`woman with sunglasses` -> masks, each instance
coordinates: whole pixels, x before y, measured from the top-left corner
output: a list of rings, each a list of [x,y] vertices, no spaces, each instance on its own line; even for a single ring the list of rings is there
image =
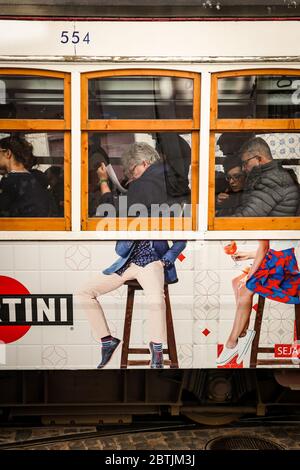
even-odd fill
[[[229,215],[235,211],[241,204],[242,193],[244,188],[246,176],[242,169],[242,164],[240,160],[235,156],[228,156],[224,158],[223,165],[228,185],[228,188],[224,191],[218,194],[216,198],[216,216]]]

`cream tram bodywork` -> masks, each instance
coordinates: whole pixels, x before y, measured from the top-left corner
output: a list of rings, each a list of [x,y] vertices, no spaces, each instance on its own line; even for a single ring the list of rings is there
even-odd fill
[[[69,141],[70,226],[68,230],[44,229],[42,225],[33,225],[26,230],[1,230],[0,235],[0,275],[21,282],[32,295],[58,295],[71,294],[92,274],[101,271],[114,260],[114,240],[148,239],[189,240],[183,259],[177,261],[179,283],[169,288],[180,368],[216,368],[216,359],[230,329],[234,313],[234,296],[230,280],[238,274],[231,259],[224,254],[223,247],[231,240],[237,240],[241,248],[254,250],[258,239],[299,239],[299,219],[295,218],[290,224],[274,225],[272,220],[266,222],[267,226],[242,224],[240,229],[227,225],[211,228],[209,223],[212,204],[210,194],[212,152],[211,148],[212,78],[214,73],[255,70],[254,74],[264,70],[288,70],[290,75],[300,73],[300,42],[299,21],[143,21],[48,21],[0,20],[0,70],[10,70],[10,74],[25,69],[28,76],[34,70],[68,73],[70,85],[70,123],[66,131]],[[197,156],[197,174],[194,190],[198,203],[193,213],[193,226],[185,230],[133,231],[125,229],[100,231],[82,228],[82,155],[84,144],[81,114],[85,105],[81,80],[86,74],[125,71],[130,75],[130,70],[148,71],[194,73],[201,79],[200,98],[194,105],[200,118],[200,125],[190,131],[198,135],[193,142],[193,149]],[[1,369],[94,369],[99,355],[99,347],[92,335],[84,312],[74,305],[72,325],[47,325],[47,311],[45,325],[33,325],[19,339],[8,342],[3,336]],[[291,358],[294,339],[294,306],[266,301],[261,342],[267,348],[275,346],[277,353],[268,352],[271,367],[284,367]],[[102,299],[112,331],[122,337],[126,293],[124,289],[117,295],[107,295]],[[143,327],[147,314],[142,295],[138,295],[136,302],[139,307],[132,328],[132,343],[138,347],[146,342]],[[276,129],[286,139],[290,130],[300,134],[300,129]],[[120,359],[117,355],[109,367],[120,368]],[[248,368],[250,364],[250,352],[241,367]],[[9,122],[1,127],[1,132],[10,131]],[[17,328],[6,324],[5,329]],[[291,362],[286,367],[298,366]]]

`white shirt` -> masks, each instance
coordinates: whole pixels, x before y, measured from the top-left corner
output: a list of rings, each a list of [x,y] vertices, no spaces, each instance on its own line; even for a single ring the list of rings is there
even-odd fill
[[[295,249],[297,246],[299,242],[299,240],[270,240],[269,243],[269,248],[275,250],[275,251],[279,251],[288,249],[293,248]]]

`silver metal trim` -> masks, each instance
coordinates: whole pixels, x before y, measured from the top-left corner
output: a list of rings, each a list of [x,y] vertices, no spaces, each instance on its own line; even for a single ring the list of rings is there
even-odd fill
[[[300,62],[300,56],[232,56],[180,56],[39,56],[29,55],[19,56],[21,55],[12,56],[0,55],[0,62],[41,62],[86,63],[125,63],[129,62],[140,63],[170,63],[174,64],[178,63],[193,64],[203,63],[207,64],[214,63],[222,64],[237,63],[289,63],[295,63]]]

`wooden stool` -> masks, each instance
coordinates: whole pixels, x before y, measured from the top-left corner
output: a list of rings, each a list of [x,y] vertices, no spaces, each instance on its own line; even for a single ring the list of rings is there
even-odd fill
[[[275,349],[274,347],[259,347],[259,342],[264,310],[265,301],[265,297],[259,296],[255,322],[254,327],[256,334],[252,345],[250,361],[250,367],[254,368],[258,365],[292,365],[293,363],[291,359],[283,359],[279,358],[269,359],[258,359],[258,353],[274,353]],[[295,310],[296,334],[296,339],[299,340],[300,338],[300,304],[294,304]]]
[[[128,354],[143,354],[147,353],[150,354],[149,348],[130,348],[130,338],[132,318],[134,300],[135,290],[143,290],[138,281],[134,280],[125,282],[128,287],[126,309],[124,325],[123,340],[121,359],[121,369],[127,368],[128,365],[149,365],[150,361],[148,360],[128,360]],[[170,365],[170,368],[178,368],[178,362],[176,345],[173,324],[171,306],[169,296],[168,286],[166,283],[164,287],[166,310],[167,341],[167,349],[163,349],[163,353],[169,355],[169,360],[164,360],[164,365]]]

